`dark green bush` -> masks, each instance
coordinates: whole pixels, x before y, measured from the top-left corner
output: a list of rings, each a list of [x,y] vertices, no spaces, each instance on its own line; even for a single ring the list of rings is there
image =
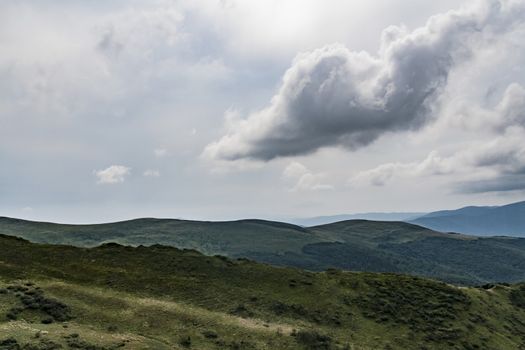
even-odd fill
[[[216,339],[218,338],[218,334],[214,331],[210,330],[206,330],[202,332],[202,333],[205,338],[212,339]]]
[[[184,336],[180,338],[179,343],[181,345],[184,347],[191,347],[192,343],[191,338],[190,336]]]
[[[41,323],[44,324],[52,324],[54,322],[53,318],[49,317],[47,318],[45,318],[41,320]]]
[[[321,334],[316,331],[312,330],[301,330],[296,333],[295,337],[298,343],[304,346],[308,349],[315,350],[329,350],[333,348],[332,344],[332,340],[329,336]]]
[[[524,284],[515,289],[512,290],[509,295],[510,300],[512,304],[520,308],[521,308],[525,309],[525,284]]]
[[[42,290],[36,288],[32,289],[22,286],[10,286],[12,291],[20,290],[22,292],[16,295],[22,304],[21,307],[11,309],[7,316],[10,319],[16,319],[19,314],[26,309],[35,310],[39,310],[43,312],[52,319],[50,323],[54,321],[60,322],[69,321],[72,317],[70,308],[63,303],[57,300],[45,297]],[[49,320],[46,317],[46,322]]]
[[[20,346],[15,338],[10,337],[3,340],[0,340],[0,350],[19,350],[20,348]]]

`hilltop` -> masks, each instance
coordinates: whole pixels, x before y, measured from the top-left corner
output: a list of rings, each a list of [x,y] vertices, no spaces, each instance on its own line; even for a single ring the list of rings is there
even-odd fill
[[[315,226],[328,224],[342,221],[355,220],[384,221],[409,221],[427,214],[420,212],[370,212],[368,213],[344,214],[312,217],[291,219],[286,221],[288,222],[307,227],[311,226]]]

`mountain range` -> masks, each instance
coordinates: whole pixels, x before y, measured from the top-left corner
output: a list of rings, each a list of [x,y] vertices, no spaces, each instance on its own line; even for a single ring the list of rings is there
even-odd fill
[[[500,235],[525,237],[525,201],[500,206],[481,207],[471,206],[455,210],[448,210],[433,212],[408,221],[434,230],[444,232],[459,232],[467,234],[488,236],[489,235]]]
[[[104,224],[76,225],[39,222],[0,217],[0,350],[41,350],[74,349],[95,350],[132,349],[302,350],[439,349],[525,349],[525,238],[504,236],[487,237],[443,232],[407,222],[354,219],[307,227],[288,223],[260,220],[245,220],[217,222],[146,218]],[[501,225],[492,224],[491,233],[508,220],[506,230],[520,223],[522,206],[518,204],[500,207],[472,207],[426,214],[413,220],[460,222],[459,218],[470,218],[473,225],[482,217],[498,221]]]
[[[453,210],[444,210],[427,213],[414,212],[376,213],[368,213],[346,214],[327,216],[322,216],[287,220],[288,222],[306,227],[333,223],[341,221],[358,219],[378,221],[402,221],[416,224],[436,231],[445,232],[451,232],[483,236],[508,236],[525,237],[525,201],[499,206],[469,206]]]
[[[93,247],[109,243],[133,246],[165,245],[185,249],[194,249],[208,255],[222,255],[234,258],[246,258],[273,265],[294,267],[315,271],[337,268],[342,270],[403,273],[434,278],[457,284],[473,285],[491,282],[516,282],[525,280],[525,239],[508,237],[481,237],[437,232],[417,225],[403,222],[385,222],[361,220],[351,220],[306,228],[286,223],[258,220],[245,220],[225,222],[210,222],[147,218],[106,224],[88,225],[70,225],[28,221],[0,217],[0,234],[16,236],[38,243],[69,245],[80,247]]]

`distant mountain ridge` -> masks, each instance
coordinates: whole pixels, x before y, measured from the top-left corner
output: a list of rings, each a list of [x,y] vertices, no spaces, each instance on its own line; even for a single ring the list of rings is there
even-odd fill
[[[424,215],[427,213],[417,212],[390,212],[386,213],[380,212],[372,212],[368,213],[344,214],[312,217],[310,218],[299,218],[287,220],[289,222],[298,225],[307,227],[327,224],[349,220],[360,220],[383,221],[408,221]]]
[[[392,272],[430,277],[452,283],[470,285],[491,282],[516,282],[525,280],[525,239],[505,237],[479,237],[438,232],[411,223],[361,220],[351,220],[310,227],[303,227],[287,223],[259,220],[246,220],[219,222],[189,221],[183,220],[146,218],[106,224],[86,225],[70,225],[28,221],[0,217],[0,234],[22,237],[33,242],[84,247],[92,247],[113,243],[130,246],[150,246],[161,245],[187,249],[194,249],[208,255],[222,255],[234,258],[245,258],[277,266],[287,266],[316,271],[334,268],[353,271]]]
[[[409,220],[409,222],[434,230],[445,232],[459,232],[467,234],[486,236],[502,235],[509,236],[525,237],[525,201],[500,206],[493,206],[481,207],[471,206],[462,208],[455,210],[446,210],[429,213],[413,220]]]

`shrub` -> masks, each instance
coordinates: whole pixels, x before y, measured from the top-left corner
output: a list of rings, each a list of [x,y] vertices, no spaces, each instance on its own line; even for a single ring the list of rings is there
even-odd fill
[[[11,311],[10,311],[6,314],[6,318],[9,320],[17,320],[18,318],[18,317],[17,313],[15,313]]]
[[[57,300],[45,297],[43,291],[40,289],[28,289],[27,287],[15,286],[10,286],[12,291],[23,289],[23,294],[16,294],[22,305],[20,308],[13,308],[7,317],[11,319],[17,319],[11,317],[16,316],[24,310],[28,309],[33,310],[39,310],[48,315],[51,319],[50,323],[54,321],[60,322],[69,321],[72,317],[70,308],[63,303]],[[47,317],[45,321],[48,321]]]
[[[78,336],[76,337],[71,337],[74,335],[72,334],[66,337],[67,346],[72,349],[87,350],[110,350],[105,347],[100,346],[92,344],[82,340]]]
[[[509,298],[512,304],[520,308],[521,308],[525,309],[525,285],[522,285],[517,288],[512,290],[509,295]]]
[[[191,347],[192,341],[190,336],[184,336],[180,338],[179,343],[181,345],[184,347]]]
[[[53,350],[62,349],[61,345],[52,341],[44,339],[43,339],[39,341],[41,342],[36,343],[32,343],[26,344],[20,349],[24,350]]]
[[[0,340],[0,350],[19,350],[20,348],[20,346],[15,338],[10,337],[3,340]]]
[[[216,339],[218,338],[218,334],[214,331],[210,330],[206,330],[202,332],[202,333],[205,338],[212,339]]]
[[[316,331],[312,330],[300,330],[295,335],[297,342],[304,346],[308,349],[315,350],[328,350],[332,349],[332,340],[330,336],[320,334]]]
[[[49,317],[47,318],[45,318],[41,320],[41,323],[44,324],[52,324],[54,322],[53,318]]]

